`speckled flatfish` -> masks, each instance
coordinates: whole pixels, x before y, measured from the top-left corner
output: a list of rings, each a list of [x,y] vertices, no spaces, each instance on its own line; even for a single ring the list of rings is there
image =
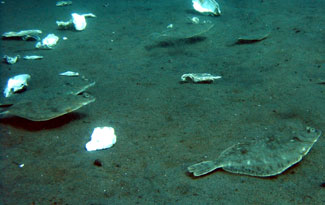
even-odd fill
[[[211,30],[214,26],[215,25],[209,22],[196,24],[185,22],[178,22],[180,23],[175,23],[172,27],[165,30],[163,32],[150,34],[154,37],[154,39],[162,40],[175,39],[188,39],[200,36],[206,33]]]
[[[188,171],[192,173],[195,176],[199,176],[204,175],[216,169],[221,168],[226,171],[233,173],[255,176],[262,177],[274,176],[280,174],[287,169],[301,160],[308,152],[321,135],[321,131],[310,127],[308,127],[303,131],[294,133],[294,136],[287,138],[282,138],[279,136],[266,137],[261,140],[253,140],[252,142],[238,143],[224,150],[215,161],[205,161],[188,167]]]
[[[5,99],[2,95],[0,98],[0,107],[2,107],[12,105],[20,102],[31,101],[41,101],[44,99],[46,100],[50,96],[54,96],[65,95],[70,94],[77,95],[85,91],[89,88],[95,85],[95,82],[91,82],[88,80],[80,79],[73,79],[68,82],[61,82],[57,84],[42,88],[27,89],[25,92],[15,94],[10,97],[6,98]]]
[[[58,95],[46,98],[37,98],[19,102],[14,104],[10,107],[4,108],[4,111],[1,111],[0,114],[8,114],[16,116],[27,119],[33,121],[44,121],[52,119],[66,114],[74,111],[90,103],[95,101],[94,97],[85,93],[82,95],[76,95],[70,94],[62,95]]]

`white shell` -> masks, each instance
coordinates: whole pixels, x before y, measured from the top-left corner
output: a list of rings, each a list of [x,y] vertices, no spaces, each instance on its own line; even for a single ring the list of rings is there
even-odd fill
[[[43,42],[38,42],[35,46],[36,48],[51,49],[56,45],[59,39],[59,37],[53,34],[49,34],[41,41]]]
[[[15,32],[7,32],[3,34],[2,35],[2,36],[7,38],[12,37],[16,37],[31,36],[35,35],[36,37],[39,33],[40,34],[43,32],[40,30],[21,30],[23,31]]]
[[[56,4],[56,6],[60,7],[70,5],[72,5],[72,1],[58,1]]]
[[[110,127],[98,127],[96,128],[95,128],[91,136],[91,140],[85,145],[86,150],[88,151],[92,151],[110,148],[111,147],[116,143],[116,137],[115,133],[114,128]]]
[[[95,17],[97,16],[92,13],[86,13],[88,14],[83,14],[81,15],[85,17],[88,18],[86,17],[97,18]]]
[[[191,23],[195,24],[199,24],[200,23],[200,19],[197,17],[194,17],[190,18]]]
[[[5,61],[7,63],[11,65],[16,63],[20,57],[19,55],[13,56],[15,57],[9,57],[11,56],[4,55],[3,58]]]
[[[73,24],[72,20],[67,21],[66,22],[64,21],[56,21],[56,23],[59,29],[69,29]]]
[[[181,81],[185,82],[186,81],[189,79],[191,79],[194,83],[205,82],[212,82],[216,79],[220,79],[222,77],[220,76],[214,76],[208,73],[189,73],[187,74],[183,74],[181,77]]]
[[[81,31],[85,29],[87,25],[86,20],[84,15],[80,15],[76,13],[72,13],[71,15],[72,17],[72,21],[76,30],[79,31]]]
[[[67,72],[63,72],[58,75],[65,76],[69,76],[74,77],[75,76],[79,76],[79,73],[77,72],[69,71],[65,71]]]
[[[74,27],[75,30],[80,31],[84,30],[85,29],[87,25],[86,18],[89,17],[95,18],[96,17],[95,15],[91,13],[83,14],[72,13],[71,16],[72,18],[68,21],[56,21],[56,23],[60,30],[61,29],[70,29]]]
[[[14,93],[20,90],[21,90],[27,86],[28,86],[28,82],[31,77],[30,75],[26,74],[20,74],[8,79],[7,85],[4,91],[4,95],[5,97],[9,97]]]
[[[221,15],[221,12],[219,4],[214,0],[192,0],[193,6],[193,8],[197,11],[201,13],[213,14],[214,15]]]
[[[29,56],[24,56],[23,59],[28,60],[36,60],[41,59],[44,57],[42,56],[35,55],[31,55]]]

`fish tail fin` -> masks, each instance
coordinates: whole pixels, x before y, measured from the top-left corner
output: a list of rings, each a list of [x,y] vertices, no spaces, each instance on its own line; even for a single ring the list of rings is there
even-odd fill
[[[220,167],[218,166],[217,166],[215,162],[211,161],[205,161],[198,163],[190,166],[189,165],[188,170],[191,174],[192,172],[194,176],[201,176],[213,171],[214,170]]]

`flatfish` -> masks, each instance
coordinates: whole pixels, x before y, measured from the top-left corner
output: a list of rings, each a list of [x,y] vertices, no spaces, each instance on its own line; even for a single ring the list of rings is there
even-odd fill
[[[36,98],[33,100],[28,100],[16,103],[6,108],[0,112],[0,115],[7,114],[13,115],[33,121],[46,121],[66,114],[74,111],[90,103],[95,101],[95,97],[85,93],[82,95],[75,95],[71,94],[51,96],[46,99],[42,98]]]
[[[253,140],[252,142],[238,143],[231,146],[222,152],[215,161],[205,161],[189,166],[187,170],[195,176],[199,176],[204,175],[216,169],[221,168],[224,170],[232,173],[248,175],[260,177],[267,177],[280,174],[288,168],[302,160],[303,157],[308,154],[314,143],[318,140],[321,135],[321,131],[307,126],[306,129],[300,133],[296,133],[290,138],[281,138],[281,136],[272,136],[264,138],[261,140]]]
[[[172,27],[165,30],[159,33],[154,33],[150,35],[155,39],[161,40],[184,39],[189,39],[198,37],[206,33],[211,30],[214,26],[214,24],[208,21],[201,22],[197,23],[189,23],[187,19],[183,22],[174,23]]]
[[[0,105],[0,115],[12,115],[27,119],[33,121],[46,121],[66,114],[74,111],[90,103],[95,101],[95,97],[85,93],[87,89],[95,85],[95,82],[90,82],[88,79],[82,78],[81,79],[71,80],[68,82],[58,83],[58,86],[54,85],[47,88],[39,88],[26,91],[1,100]]]

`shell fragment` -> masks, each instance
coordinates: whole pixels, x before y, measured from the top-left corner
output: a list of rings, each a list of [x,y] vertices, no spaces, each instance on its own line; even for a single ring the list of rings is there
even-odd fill
[[[74,26],[77,31],[80,31],[85,29],[87,24],[86,21],[85,16],[77,14],[78,13],[74,13],[70,15],[72,16],[72,21]]]
[[[72,5],[72,1],[58,1],[56,4],[56,6],[60,7],[65,6]]]
[[[91,140],[85,145],[86,150],[88,151],[92,151],[106,149],[112,147],[116,142],[116,137],[115,133],[114,128],[110,127],[98,127],[96,128],[95,128],[91,136]]]
[[[69,29],[73,27],[73,23],[72,20],[67,21],[66,22],[64,21],[56,21],[56,23],[60,30],[61,29]]]
[[[24,56],[23,59],[28,60],[36,60],[43,59],[43,56],[33,55],[29,55],[31,56]]]
[[[28,74],[20,74],[8,79],[7,85],[4,91],[4,96],[6,97],[10,97],[12,94],[21,90],[28,86],[28,81],[30,80],[31,76]]]
[[[193,6],[194,9],[199,12],[202,13],[216,15],[221,15],[221,12],[219,4],[214,0],[192,0]]]
[[[12,57],[5,55],[4,54],[3,58],[6,63],[11,65],[16,63],[20,57],[19,55],[14,56]]]
[[[72,13],[71,16],[73,17],[68,21],[56,21],[57,26],[58,24],[59,29],[69,29],[73,27],[76,29],[74,30],[80,31],[84,30],[86,27],[87,26],[86,17],[90,17],[94,18],[96,17],[95,15],[91,13],[83,14]]]
[[[190,22],[194,24],[199,24],[200,23],[200,19],[197,17],[191,17],[193,18],[189,18]]]
[[[65,71],[67,72],[63,72],[58,75],[65,76],[75,77],[80,75],[79,74],[78,72],[69,71]]]
[[[19,38],[23,40],[27,40],[31,39],[38,40],[39,38],[39,36],[37,36],[43,32],[40,30],[21,30],[23,31],[16,32],[10,31],[12,32],[7,32],[3,34],[2,35],[3,38]]]
[[[95,17],[97,16],[92,13],[88,13],[86,14],[82,14],[82,16],[84,16],[86,18],[90,17],[91,18],[97,18]]]
[[[214,76],[208,73],[190,73],[186,74],[183,74],[181,77],[181,81],[183,82],[187,82],[189,80],[193,81],[195,83],[212,83],[215,79],[219,79],[222,77],[220,76]]]
[[[45,49],[53,49],[53,48],[57,43],[59,39],[59,37],[53,34],[48,34],[42,41],[37,43],[35,46],[36,48]]]

